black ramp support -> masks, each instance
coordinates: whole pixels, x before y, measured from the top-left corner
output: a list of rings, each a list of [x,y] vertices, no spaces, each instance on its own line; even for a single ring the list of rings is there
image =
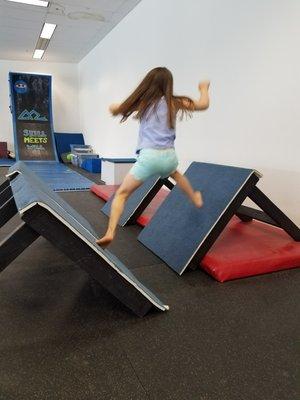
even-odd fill
[[[273,225],[278,227],[279,225],[263,211],[246,206],[242,205],[238,210],[235,215],[242,220],[244,222],[249,222],[253,220],[254,219],[268,224]]]
[[[10,197],[1,207],[0,205],[0,228],[6,224],[12,217],[18,213],[18,211],[15,202],[14,197]]]
[[[31,229],[29,226],[22,222],[15,230],[0,243],[0,272],[2,271],[15,259],[27,248],[39,237],[39,234]]]
[[[118,273],[113,269],[109,267],[108,263],[102,258],[72,231],[50,213],[39,206],[36,206],[25,212],[22,218],[30,227],[51,242],[54,246],[60,250],[79,266],[83,269],[104,288],[117,298],[137,315],[141,317],[145,315],[153,305],[147,299],[130,284]]]
[[[167,178],[168,179],[163,179],[163,185],[165,186],[170,190],[172,190],[173,189],[175,185]]]
[[[9,180],[5,180],[0,186],[0,193],[6,189],[10,184],[9,185]]]
[[[250,194],[249,193],[249,198],[256,204],[273,220],[284,230],[296,241],[300,241],[300,230],[278,207],[259,189],[256,186]]]
[[[13,196],[12,191],[10,186],[8,186],[2,191],[0,191],[0,208],[3,205]]]

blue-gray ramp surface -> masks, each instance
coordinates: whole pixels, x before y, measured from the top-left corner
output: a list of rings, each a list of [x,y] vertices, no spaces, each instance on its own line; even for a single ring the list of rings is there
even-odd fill
[[[55,191],[88,191],[94,182],[85,177],[61,163],[57,162],[41,162],[37,161],[31,162],[25,162],[49,187]]]
[[[67,203],[39,179],[24,163],[20,162],[11,169],[9,174],[12,190],[17,208],[23,219],[30,227],[46,238],[72,258],[77,251],[77,256],[74,261],[78,263],[94,277],[99,278],[99,282],[110,292],[135,312],[142,316],[149,309],[148,304],[162,310],[169,309],[152,291],[143,285],[121,261],[109,251],[103,249],[96,244],[97,235],[88,222]],[[144,299],[142,303],[142,310],[139,306],[141,297]],[[73,243],[78,243],[79,247],[73,247]],[[81,255],[77,248],[81,247]],[[126,290],[132,295],[125,294]]]
[[[119,226],[124,226],[129,223],[134,222],[137,217],[142,213],[162,186],[163,185],[162,181],[158,175],[152,177],[147,180],[135,191],[131,195],[125,205],[125,207],[119,222]],[[110,216],[111,207],[114,196],[112,196],[105,204],[101,210],[105,215]]]
[[[195,190],[199,190],[203,193],[204,204],[201,209],[196,208],[179,188],[175,186],[150,222],[139,235],[138,240],[151,250],[178,273],[182,273],[202,247],[209,249],[206,242],[209,238],[213,242],[217,237],[216,229],[220,223],[219,234],[226,225],[236,209],[247,196],[259,179],[259,173],[254,170],[206,163],[193,162],[185,173]]]

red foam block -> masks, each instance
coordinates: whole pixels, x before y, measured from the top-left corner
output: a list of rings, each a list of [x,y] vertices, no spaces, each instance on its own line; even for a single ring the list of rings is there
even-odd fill
[[[95,184],[91,186],[90,190],[96,195],[105,201],[109,201],[107,200],[115,193],[119,186],[120,185],[99,185]]]
[[[298,267],[300,266],[300,243],[293,240],[286,232],[279,228],[254,220],[248,223],[241,222],[237,217],[233,217],[216,242],[201,262],[201,267],[205,270],[217,280],[222,282],[229,280],[267,273]]]
[[[159,207],[166,198],[170,191],[165,189],[160,189],[156,196],[155,197],[137,220],[137,221],[141,226],[145,227],[150,221]]]

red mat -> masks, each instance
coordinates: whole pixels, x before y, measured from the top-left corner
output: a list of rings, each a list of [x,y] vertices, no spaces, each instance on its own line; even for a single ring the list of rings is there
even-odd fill
[[[282,229],[254,220],[248,223],[241,222],[237,217],[233,217],[213,246],[201,262],[201,267],[205,270],[217,280],[221,282],[234,279],[273,272],[298,267],[300,267],[300,242],[296,242],[287,234]]]
[[[99,185],[95,184],[91,186],[90,190],[99,197],[105,201],[109,201],[108,200],[116,191],[119,186],[120,185]]]
[[[248,223],[241,222],[237,217],[233,217],[213,246],[201,262],[201,267],[218,281],[223,282],[230,280],[262,274],[293,268],[300,267],[300,242],[295,242],[282,229],[254,220]],[[161,189],[157,195],[136,222],[143,226],[146,226],[168,194],[167,190]],[[110,196],[114,194],[118,186],[104,185],[94,185],[91,189],[93,192],[106,201]]]
[[[144,227],[145,226],[149,223],[151,219],[154,215],[157,209],[158,209],[169,193],[169,190],[164,189],[160,189],[160,190],[152,201],[144,211],[142,215],[137,219],[137,221],[140,225]]]

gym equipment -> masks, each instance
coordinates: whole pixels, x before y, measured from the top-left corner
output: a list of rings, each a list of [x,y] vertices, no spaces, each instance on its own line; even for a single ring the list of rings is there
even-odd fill
[[[280,228],[264,223],[260,221],[252,220],[242,222],[239,218],[233,216],[230,221],[214,244],[198,265],[213,277],[220,282],[288,269],[295,268],[300,266],[300,243],[296,242],[285,232]],[[162,188],[137,219],[136,222],[144,227],[148,224],[155,214],[157,210],[165,200],[170,192],[166,189]],[[94,185],[91,190],[106,201],[117,190],[117,186],[98,185]],[[252,209],[252,212],[261,213],[259,210]],[[243,211],[243,205],[238,209]],[[240,216],[245,220],[245,216]]]
[[[102,164],[101,168],[102,170],[101,179],[107,184],[117,185],[121,183],[126,175],[129,171],[133,164],[135,163],[136,159],[132,158],[102,158]]]
[[[90,158],[85,160],[84,160],[81,165],[81,168],[84,169],[89,172],[94,173],[101,173],[101,166],[102,160],[99,158]]]
[[[200,266],[208,273],[220,282],[262,274],[300,267],[300,243],[292,239],[283,229],[258,221],[253,220],[245,223],[241,221],[238,217],[234,216],[214,244],[201,261]]]
[[[118,224],[122,226],[133,224],[137,222],[146,208],[148,207],[151,202],[160,191],[163,186],[172,189],[174,185],[167,179],[160,179],[159,176],[153,176],[145,182],[131,195],[126,203],[123,213]],[[107,202],[103,207],[101,211],[108,216],[110,215],[111,205],[115,192],[120,185],[94,185],[90,188],[92,192]]]
[[[261,176],[256,170],[213,164],[193,162],[185,173],[194,188],[202,191],[204,198],[204,206],[199,210],[186,199],[186,195],[177,187],[173,189],[149,223],[140,234],[138,239],[171,267],[177,273],[182,274],[187,267],[200,262],[215,242],[235,213],[244,221],[249,221],[254,218],[282,228],[296,241],[300,241],[300,229],[255,186]],[[258,211],[241,205],[248,196],[262,211]]]
[[[43,75],[9,72],[12,119],[13,117],[14,139],[16,154],[16,160],[26,161],[31,168],[55,191],[74,190],[89,190],[93,182],[58,162],[53,131],[51,96],[51,76]]]
[[[135,223],[138,217],[151,201],[163,185],[163,181],[157,176],[154,176],[149,179],[132,194],[129,198],[127,202],[123,213],[120,219],[119,224],[121,226],[125,226],[126,224],[130,224]],[[112,196],[109,200],[103,207],[101,211],[108,216],[110,215],[111,206],[114,196]]]
[[[23,163],[18,162],[10,170],[8,176],[9,180],[5,181],[0,187],[0,228],[18,212],[24,222],[0,243],[0,271],[4,270],[16,257],[41,235],[48,240],[88,273],[106,289],[139,316],[143,316],[154,306],[158,309],[164,311],[168,308],[151,290],[144,286],[120,260],[110,252],[99,247],[96,243],[97,236],[88,222],[45,184],[40,178]]]
[[[93,184],[90,189],[95,195],[107,202],[114,194],[119,186],[120,185],[103,185]]]
[[[18,73],[9,72],[11,107],[13,121],[14,139],[16,156],[16,160],[31,161],[59,161],[56,153],[53,132],[52,112],[51,99],[51,76],[34,74]]]
[[[146,226],[168,194],[169,190],[164,188],[160,188],[164,183],[164,181],[157,182],[155,177],[154,179],[150,178],[149,182],[148,182],[139,189],[140,193],[136,191],[132,195],[128,201],[130,201],[129,206],[125,205],[125,209],[119,222],[120,226],[137,223],[144,227]],[[111,205],[115,193],[119,185],[102,185],[94,184],[91,188],[91,192],[106,202],[107,202],[101,210],[109,217]],[[148,187],[148,192],[143,190]],[[151,188],[151,182],[155,184]]]
[[[54,134],[56,146],[56,149],[58,157],[61,162],[63,161],[61,155],[66,153],[70,153],[71,151],[70,145],[74,144],[83,145],[85,144],[83,134],[81,133],[61,133],[55,132]]]

